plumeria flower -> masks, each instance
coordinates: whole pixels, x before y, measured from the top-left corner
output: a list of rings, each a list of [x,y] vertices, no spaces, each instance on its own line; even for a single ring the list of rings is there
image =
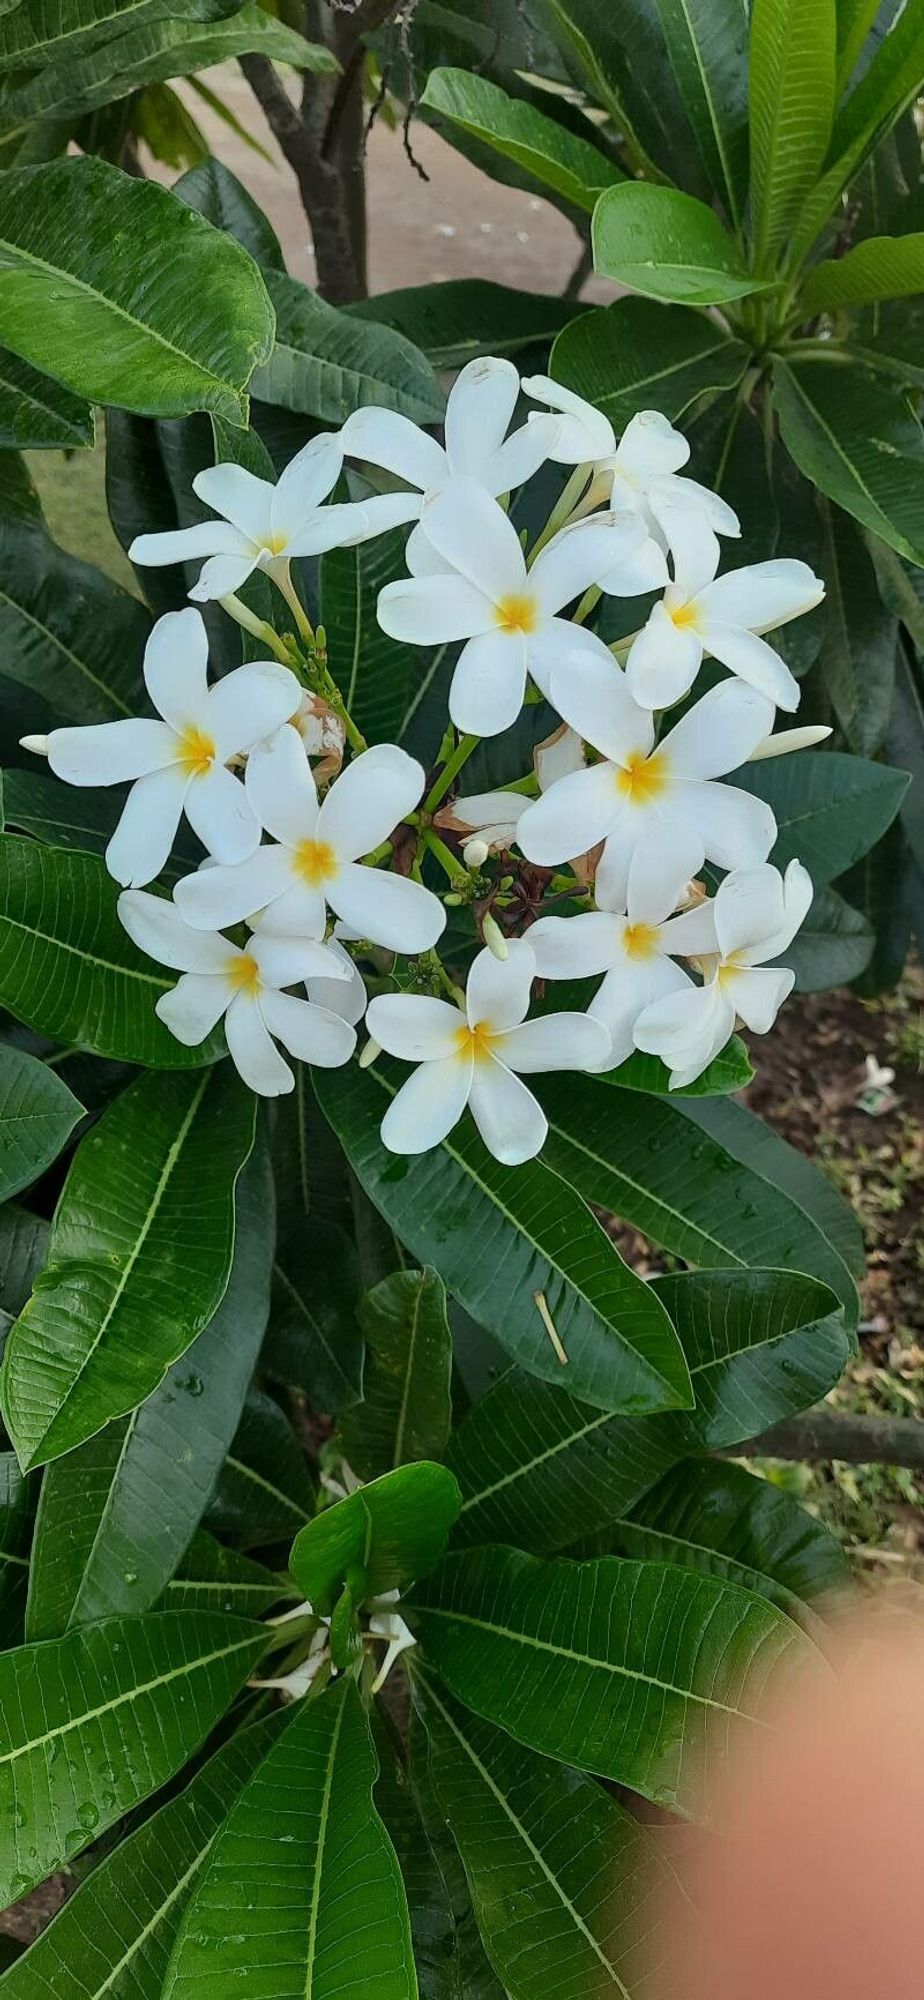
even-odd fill
[[[421,523],[438,556],[453,568],[389,583],[379,594],[377,612],[380,625],[392,638],[424,646],[465,639],[449,692],[449,715],[460,730],[483,736],[495,735],[513,723],[522,708],[528,673],[548,696],[553,669],[567,641],[577,671],[582,654],[611,658],[600,640],[581,626],[570,624],[557,614],[603,575],[613,574],[621,561],[632,563],[646,537],[638,518],[604,514],[564,530],[546,545],[528,571],[515,527],[496,502],[471,479],[459,479],[426,507]]]
[[[697,957],[715,952],[714,900],[701,900],[679,915],[673,915],[685,885],[680,879],[649,868],[645,849],[638,849],[629,868],[625,913],[609,905],[598,890],[596,910],[567,917],[543,916],[529,930],[529,942],[534,952],[539,978],[570,979],[606,974],[587,1011],[606,1026],[612,1040],[607,1069],[622,1064],[633,1051],[633,1029],[641,1011],[657,999],[694,987],[689,973],[675,961],[677,957]]]
[[[738,1016],[753,1033],[768,1033],[796,978],[792,970],[771,968],[764,962],[778,958],[788,947],[808,912],[813,893],[812,881],[800,861],[791,861],[783,877],[772,865],[731,872],[720,885],[712,904],[718,954],[705,984],[659,998],[641,1012],[634,1029],[635,1046],[661,1057],[670,1066],[670,1088],[679,1088],[694,1081],[727,1043]]]
[[[164,615],[154,626],[145,651],[143,670],[148,693],[163,720],[141,718],[53,730],[46,738],[25,738],[25,747],[44,751],[56,776],[76,786],[102,786],[134,781],[118,824],[105,852],[109,871],[121,884],[141,886],[156,877],[170,854],[183,813],[211,855],[230,865],[252,855],[260,840],[261,825],[243,785],[226,766],[276,729],[297,709],[301,691],[294,674],[276,662],[256,662],[239,667],[210,688],[207,684],[208,642],[201,614],[191,608]]]
[[[752,866],[766,859],[778,832],[773,813],[762,800],[716,780],[737,769],[769,732],[773,719],[773,703],[740,681],[724,681],[695,704],[656,745],[653,715],[633,700],[625,676],[610,657],[605,664],[582,656],[576,673],[566,657],[552,675],[551,702],[599,753],[601,761],[562,779],[529,807],[519,820],[518,839],[522,852],[538,865],[555,866],[606,841],[597,876],[598,894],[610,910],[626,909],[629,870],[634,854],[642,847],[651,878],[662,876],[666,894],[679,878],[695,877],[706,858],[727,869]]]
[[[157,1000],[155,1011],[176,1038],[186,1046],[198,1046],[223,1016],[229,1053],[244,1082],[258,1094],[272,1097],[292,1091],[295,1076],[276,1048],[274,1037],[297,1059],[327,1068],[340,1066],[350,1059],[356,1044],[355,1030],[338,1014],[282,990],[315,974],[336,979],[339,962],[316,940],[255,936],[243,950],[215,932],[191,928],[172,901],[131,889],[119,896],[119,917],[134,942],[152,958],[183,974],[174,988]]]
[[[130,560],[142,566],[161,566],[207,558],[189,597],[198,602],[219,599],[237,591],[255,570],[266,571],[275,582],[285,574],[292,558],[316,555],[336,547],[359,542],[402,518],[388,495],[361,503],[323,505],[336,483],[342,469],[343,453],[340,437],[326,433],[310,441],[287,466],[275,485],[232,463],[222,463],[199,472],[192,481],[194,493],[221,518],[177,530],[136,537],[129,550]]]
[[[598,504],[639,513],[659,547],[670,548],[676,557],[688,548],[715,548],[718,559],[717,536],[740,537],[740,524],[734,510],[719,496],[693,479],[677,477],[690,455],[690,445],[659,410],[640,411],[630,421],[619,442],[607,417],[589,402],[550,378],[538,376],[524,379],[523,391],[561,414],[560,428],[549,457],[563,464],[593,466],[593,480],[582,506]]]
[[[361,865],[359,858],[377,848],[419,801],[426,781],[422,766],[394,745],[379,745],[356,757],[331,785],[319,807],[312,771],[296,729],[286,726],[248,759],[246,789],[255,813],[276,844],[263,846],[239,866],[203,869],[176,885],[177,904],[191,925],[217,930],[265,909],[271,932],[323,938],[328,906],[359,935],[390,950],[414,954],[432,947],[445,925],[445,910],[435,895],[419,883],[398,874]]]
[[[571,1012],[525,1021],[536,960],[527,941],[513,940],[503,961],[486,948],[479,953],[469,970],[464,1011],[442,1000],[411,994],[382,995],[371,1000],[367,1014],[368,1032],[387,1053],[420,1065],[400,1089],[385,1114],[381,1128],[384,1145],[398,1154],[417,1154],[439,1144],[456,1124],[468,1104],[487,1149],[502,1163],[516,1166],[540,1152],[548,1127],[540,1106],[521,1079],[521,1074],[605,1066],[610,1040],[601,1023]]]
[[[366,987],[360,971],[340,940],[346,938],[355,940],[357,935],[349,927],[337,922],[332,935],[324,941],[324,961],[319,960],[317,970],[306,975],[304,982],[309,1001],[338,1015],[352,1026],[357,1026],[365,1014],[367,1002]],[[286,945],[292,941],[283,934],[274,933],[271,927],[272,905],[269,910],[248,917],[248,925],[266,941],[279,934],[280,945]]]
[[[513,845],[520,817],[530,802],[528,795],[514,791],[499,789],[491,792],[461,796],[435,815],[435,824],[448,830],[466,835],[462,854],[468,866],[478,866],[491,852],[501,852]],[[580,737],[566,725],[561,725],[546,741],[536,746],[533,759],[540,792],[544,792],[561,777],[585,766],[584,748]]]
[[[784,710],[795,711],[800,699],[799,685],[778,653],[760,635],[812,609],[824,597],[824,585],[807,564],[797,559],[779,558],[743,567],[716,578],[718,550],[693,554],[688,561],[675,560],[675,577],[628,651],[626,670],[631,692],[639,702],[656,709],[668,706],[679,700],[693,684],[705,653],[709,654]]]

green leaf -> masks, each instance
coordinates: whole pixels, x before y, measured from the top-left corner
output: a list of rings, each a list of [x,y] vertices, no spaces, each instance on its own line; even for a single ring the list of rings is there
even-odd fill
[[[204,1531],[197,1531],[174,1576],[168,1581],[163,1600],[163,1608],[215,1610],[255,1618],[277,1605],[281,1599],[295,1595],[287,1581],[233,1548],[226,1547]]]
[[[896,645],[896,620],[883,603],[873,565],[863,539],[849,518],[838,509],[824,508],[824,571],[828,614],[820,659],[821,673],[836,717],[850,750],[871,756],[879,749],[886,731],[893,700]]]
[[[8,351],[0,349],[0,448],[21,450],[54,448],[69,449],[92,445],[94,440],[94,416],[88,404]]]
[[[789,252],[794,263],[801,258],[835,207],[841,191],[856,174],[864,160],[919,93],[924,69],[921,52],[924,26],[924,0],[908,0],[882,38],[861,78],[842,102],[834,122],[826,171],[813,183],[807,183],[804,203],[796,221]]]
[[[21,1630],[29,1577],[29,1543],[31,1538],[34,1495],[20,1469],[14,1453],[4,1451],[0,1456],[0,1615],[5,1645],[9,1643],[7,1635],[11,1627],[17,1638]]]
[[[246,414],[245,388],[254,367],[266,359],[272,344],[273,315],[260,274],[242,249],[149,180],[129,178],[100,159],[85,157],[7,171],[0,184],[0,269],[5,273],[0,306],[0,341],[90,402],[111,403],[151,415],[182,415],[194,409],[214,410],[239,424]]]
[[[695,1461],[679,1464],[620,1521],[606,1532],[606,1547],[593,1550],[666,1563],[682,1563],[760,1594],[797,1620],[804,1621],[803,1605],[850,1586],[851,1572],[847,1557],[834,1535],[785,1492],[734,1464]]]
[[[162,1986],[184,1905],[210,1851],[214,1838],[242,1789],[287,1721],[283,1710],[235,1734],[180,1793],[95,1864],[5,1983],[4,2000],[56,2000],[66,1990],[70,2000],[161,2000]]]
[[[924,673],[911,648],[903,644],[898,652],[895,700],[887,740],[888,753],[910,768],[913,778],[902,801],[901,827],[919,869],[924,869],[924,734]]]
[[[41,769],[36,771],[15,768],[3,772],[3,801],[7,827],[25,831],[48,846],[73,848],[102,857],[116,826],[124,804],[124,792],[89,790],[65,784]],[[173,854],[162,870],[160,879],[169,884],[196,868],[202,853],[190,831],[181,826]]]
[[[575,206],[591,213],[600,190],[623,181],[623,175],[604,153],[522,99],[515,98],[480,74],[457,68],[437,68],[430,73],[418,108],[429,108],[526,170],[533,178]]]
[[[12,1202],[0,1209],[0,1309],[12,1317],[21,1310],[29,1295],[35,1278],[47,1256],[49,1225],[43,1218]]]
[[[315,1494],[305,1458],[287,1418],[278,1405],[262,1392],[252,1389],[246,1398],[244,1411],[205,1518],[208,1526],[246,1546],[264,1546],[291,1538],[315,1513]]]
[[[255,372],[251,385],[253,395],[265,402],[337,425],[356,409],[370,403],[397,410],[419,424],[440,422],[444,407],[444,397],[430,365],[408,339],[333,307],[297,280],[279,272],[266,271],[266,284],[276,315],[276,345]]]
[[[363,1344],[358,1312],[361,1284],[355,1248],[349,1237],[336,1225],[312,1218],[289,1230],[279,1242],[274,1263],[270,1323],[261,1365],[270,1378],[307,1393],[315,1409],[331,1415],[357,1400],[361,1393]]]
[[[225,1296],[206,1327],[150,1395],[127,1419],[116,1422],[48,1467],[43,1480],[33,1555],[28,1620],[29,1639],[55,1638],[70,1628],[119,1612],[143,1612],[160,1598],[207,1507],[217,1475],[233,1440],[267,1318],[273,1231],[272,1187],[265,1149],[259,1148],[242,1171],[236,1189],[234,1258]],[[212,1608],[237,1608],[213,1596]]]
[[[880,763],[839,752],[827,750],[802,752],[745,766],[735,774],[735,783],[773,807],[779,835],[771,856],[776,866],[784,869],[792,858],[802,859],[817,886],[835,879],[872,847],[894,819],[908,785],[906,774]]]
[[[37,1179],[58,1156],[83,1114],[83,1108],[63,1081],[49,1067],[21,1049],[0,1044],[0,1200],[4,1201]]]
[[[593,213],[594,269],[599,273],[649,298],[695,305],[722,303],[766,288],[762,279],[747,272],[739,249],[710,208],[685,193],[643,182],[626,182],[602,194]]]
[[[441,1458],[448,1439],[451,1420],[452,1345],[443,1284],[434,1270],[395,1272],[366,1293],[361,1306],[361,1322],[368,1346],[362,1403],[345,1415],[338,1428],[339,1441],[351,1469],[366,1480],[413,1460]]]
[[[227,1289],[233,1253],[235,1182],[254,1144],[255,1101],[228,1064],[193,1076],[142,1077],[107,1109],[75,1153],[52,1226],[47,1267],[11,1334],[4,1357],[3,1388],[6,1423],[24,1468],[59,1457],[147,1397],[212,1316]]]
[[[120,46],[126,35],[159,21],[174,10],[176,0],[65,0],[51,10],[40,0],[6,0],[0,15],[0,70],[46,68],[63,57],[70,60],[109,40]],[[187,0],[186,17],[201,23],[232,13],[239,0]]]
[[[437,282],[384,293],[348,305],[349,314],[389,326],[412,341],[435,369],[458,368],[479,355],[508,356],[536,344],[549,345],[562,328],[589,309],[581,301],[516,290],[484,279],[472,278]]]
[[[672,1880],[649,1833],[592,1779],[528,1751],[501,1731],[463,1709],[422,1671],[414,1671],[413,1692],[427,1731],[429,1778],[462,1854],[481,1935],[495,1969],[516,2000],[545,2000],[550,1993],[573,1991],[586,2000],[608,2000],[644,1990],[645,1972],[655,1958],[662,1978],[669,1966],[667,1895]]]
[[[220,2000],[242,1983],[274,2000],[368,2000],[415,2000],[417,1990],[406,1902],[397,1858],[371,1797],[378,1766],[368,1720],[355,1686],[348,1676],[316,1700],[298,1703],[278,1740],[253,1775],[217,1837],[185,1916],[163,1990],[165,2000]]]
[[[330,667],[352,717],[369,742],[395,741],[414,692],[429,669],[432,654],[409,647],[390,638],[376,622],[376,601],[383,586],[404,571],[405,531],[396,530],[375,536],[368,541],[324,553],[320,562],[320,618],[327,634]]]
[[[428,1745],[417,1706],[411,1709],[408,1732],[409,1774],[390,1744],[383,1743],[381,1709],[377,1715],[381,1769],[375,1797],[399,1858],[407,1894],[420,2000],[489,2000],[508,2000],[487,1959],[477,1925],[458,1848],[433,1791],[427,1765]]]
[[[305,1226],[306,1219],[334,1222],[349,1233],[354,1223],[349,1173],[341,1148],[320,1110],[311,1083],[310,1069],[301,1063],[296,1067],[295,1089],[275,1103],[272,1136],[272,1152],[280,1238],[293,1236]]]
[[[686,1367],[668,1319],[646,1284],[631,1272],[581,1201],[538,1160],[513,1170],[499,1165],[464,1123],[438,1149],[417,1158],[397,1159],[382,1146],[378,1124],[395,1091],[379,1063],[374,1070],[339,1071],[335,1083],[316,1075],[318,1096],[365,1191],[415,1258],[436,1268],[449,1293],[529,1371],[560,1383],[565,1365],[569,1388],[602,1406],[636,1411],[684,1405],[690,1395]],[[552,1318],[566,1364],[549,1336],[542,1305]],[[479,1242],[479,1257],[472,1258],[472,1241]]]
[[[810,273],[801,294],[802,303],[810,315],[820,311],[832,311],[848,305],[864,305],[880,300],[918,294],[924,290],[924,232],[912,232],[905,236],[868,238],[847,252],[842,259],[821,261]]]
[[[0,451],[0,516],[36,521],[42,519],[42,510],[38,491],[25,460],[18,451]]]
[[[583,315],[559,335],[552,350],[550,373],[557,380],[598,406],[619,433],[639,410],[656,407],[673,422],[680,418],[696,398],[707,391],[734,386],[747,365],[747,349],[707,318],[640,299],[619,299],[612,305]]]
[[[233,236],[261,268],[285,272],[285,260],[277,237],[267,217],[247,189],[220,159],[210,157],[180,177],[173,185],[173,194],[187,206],[195,210],[215,227]]]
[[[836,0],[755,0],[751,12],[749,86],[752,232],[757,269],[771,268],[805,197],[814,190],[829,147],[835,108],[837,13]]]
[[[920,422],[903,396],[866,367],[833,358],[821,361],[774,364],[774,395],[783,441],[801,471],[829,497],[893,547],[916,563],[924,563],[924,437]]]
[[[821,1398],[838,1380],[850,1351],[843,1310],[828,1288],[802,1276],[724,1271],[654,1280],[676,1316],[697,1399],[694,1411],[635,1420],[609,1417],[514,1370],[489,1390],[453,1435],[445,1458],[458,1480],[464,1499],[453,1538],[457,1544],[507,1539],[538,1552],[570,1546],[579,1535],[620,1517],[677,1461],[693,1453],[732,1447]]]
[[[355,1604],[394,1588],[428,1572],[441,1557],[461,1500],[455,1477],[442,1466],[425,1460],[398,1467],[331,1505],[298,1533],[291,1551],[291,1569],[300,1590],[317,1610],[330,1612],[344,1583],[348,1584]]]
[[[748,189],[748,21],[745,0],[656,0],[672,67],[710,183],[722,199],[731,222],[738,226]]]
[[[43,847],[10,835],[0,835],[0,1000],[20,1021],[64,1045],[160,1069],[199,1067],[220,1052],[214,1035],[196,1049],[187,1049],[173,1037],[154,1012],[155,1002],[174,982],[156,971],[125,933],[116,913],[117,887],[96,855]]]
[[[591,103],[604,107],[631,154],[652,180],[674,179],[696,183],[699,156],[670,65],[656,0],[610,0],[604,9],[597,0],[539,0],[539,13]]]
[[[214,1613],[167,1612],[107,1620],[59,1639],[0,1655],[0,1700],[5,1720],[3,1749],[0,1753],[0,1896],[5,1905],[70,1860],[125,1813],[165,1783],[198,1748],[254,1668],[266,1645],[266,1631],[252,1623]]]
[[[800,1151],[786,1143],[768,1124],[741,1105],[727,1100],[682,1104],[683,1115],[717,1142],[724,1151],[774,1188],[785,1193],[817,1226],[854,1278],[864,1275],[865,1263],[862,1231],[853,1210],[826,1174]],[[855,1302],[847,1309],[855,1314]]]
[[[866,917],[829,886],[816,889],[810,910],[797,935],[780,960],[793,969],[796,976],[795,987],[798,992],[815,992],[846,984],[859,977],[869,963],[874,945],[874,933]]]
[[[531,1748],[628,1786],[660,1805],[693,1816],[707,1814],[712,1787],[731,1744],[760,1722],[768,1684],[783,1666],[804,1665],[811,1655],[800,1630],[771,1605],[743,1590],[678,1566],[604,1558],[592,1563],[546,1562],[511,1548],[479,1548],[448,1555],[432,1578],[409,1594],[405,1607],[425,1655],[460,1700]]]
[[[151,623],[144,607],[103,573],[56,546],[40,521],[18,519],[0,513],[0,657],[3,675],[46,699],[53,706],[56,722],[82,724],[102,722],[136,714],[143,697],[141,662]]]

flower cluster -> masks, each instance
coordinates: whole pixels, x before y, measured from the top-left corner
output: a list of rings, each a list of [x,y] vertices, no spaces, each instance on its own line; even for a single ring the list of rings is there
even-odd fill
[[[611,1070],[640,1048],[664,1059],[674,1088],[700,1076],[741,1020],[756,1034],[769,1030],[794,976],[776,965],[809,909],[813,886],[797,860],[782,875],[767,861],[778,831],[770,809],[729,777],[754,758],[794,751],[828,732],[774,729],[776,709],[795,710],[799,687],[764,635],[818,603],[823,587],[804,562],[783,558],[718,573],[721,538],[740,534],[738,519],[722,499],[682,473],[690,446],[658,411],[637,414],[619,440],[602,412],[548,378],[521,379],[507,360],[470,362],[449,393],[443,445],[398,413],[366,407],[301,451],[273,485],[230,463],[198,474],[194,491],[217,517],[187,529],[138,537],[130,553],[138,564],[202,563],[189,597],[217,601],[274,656],[243,665],[209,686],[206,629],[195,607],[164,615],[152,629],[143,674],[155,715],[24,739],[69,784],[131,786],[107,853],[123,924],[141,950],[181,975],[156,1008],[178,1040],[195,1047],[223,1023],[229,1053],[247,1084],[268,1097],[293,1089],[289,1056],[329,1068],[349,1061],[364,1014],[370,1036],[363,1062],[383,1051],[416,1067],[389,1102],[381,1137],[394,1152],[417,1153],[443,1140],[468,1108],[488,1149],[508,1165],[531,1158],[544,1143],[545,1116],[523,1077],[548,1070]],[[408,647],[459,644],[440,762],[429,786],[421,764],[395,744],[366,745],[328,670],[324,632],[313,630],[290,564],[407,523],[406,574],[381,590],[376,613],[383,631]],[[561,720],[511,789],[456,796],[456,781],[479,740],[504,732],[541,697]],[[563,467],[553,514],[531,546],[509,505],[516,490],[546,466]],[[463,993],[437,949],[451,908],[470,908],[477,942]],[[281,637],[236,595],[257,569],[280,589],[296,628]],[[586,1011],[528,1013],[535,981],[599,979]],[[206,854],[169,897],[147,890],[168,861],[184,814]],[[646,598],[639,629],[609,645],[588,622],[604,598]],[[330,501],[348,459],[362,498]],[[707,693],[688,701],[704,658],[717,663]],[[424,865],[449,877],[441,895],[421,879]],[[700,875],[706,863],[723,876],[711,898]],[[511,430],[523,394],[536,406]],[[384,472],[401,488],[377,493]]]

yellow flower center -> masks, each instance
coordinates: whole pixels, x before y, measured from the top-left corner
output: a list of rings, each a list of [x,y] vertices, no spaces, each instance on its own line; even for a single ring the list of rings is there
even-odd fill
[[[499,600],[495,608],[495,618],[500,629],[509,633],[529,634],[535,630],[539,621],[539,609],[535,597],[530,594],[511,594]]]
[[[647,805],[660,796],[666,787],[668,779],[668,760],[663,752],[657,750],[647,757],[642,751],[633,751],[627,757],[624,764],[616,769],[615,778],[617,790],[635,806]]]
[[[674,608],[666,607],[671,621],[677,629],[695,629],[698,624],[698,610],[694,601],[678,605]]]
[[[481,1022],[472,1027],[462,1025],[456,1032],[456,1046],[458,1055],[464,1059],[485,1060],[492,1055],[494,1045],[499,1038],[497,1034],[492,1031],[487,1023]]]
[[[274,558],[280,556],[286,551],[289,537],[284,534],[278,533],[269,538],[264,545],[265,553]]]
[[[262,983],[257,962],[251,954],[244,953],[235,955],[229,960],[227,972],[228,981],[236,991],[245,991],[255,996],[261,989]]]
[[[625,924],[622,936],[623,946],[627,956],[639,960],[650,958],[656,953],[658,935],[656,927],[643,922]]]
[[[338,861],[333,847],[327,842],[305,839],[299,843],[295,851],[295,863],[297,872],[308,886],[316,888],[335,878],[338,872]]]
[[[741,951],[734,951],[720,962],[717,973],[718,984],[722,987],[730,984],[748,968],[742,961],[743,955]]]
[[[216,748],[213,739],[197,727],[190,726],[179,733],[180,762],[191,776],[201,776],[208,772],[215,758]]]

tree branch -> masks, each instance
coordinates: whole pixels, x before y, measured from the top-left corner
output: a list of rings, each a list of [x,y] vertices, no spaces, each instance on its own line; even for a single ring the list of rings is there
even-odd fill
[[[739,1457],[763,1456],[818,1463],[834,1460],[859,1464],[889,1464],[924,1472],[924,1424],[922,1420],[846,1414],[826,1408],[819,1408],[778,1424],[757,1438],[719,1455]]]

